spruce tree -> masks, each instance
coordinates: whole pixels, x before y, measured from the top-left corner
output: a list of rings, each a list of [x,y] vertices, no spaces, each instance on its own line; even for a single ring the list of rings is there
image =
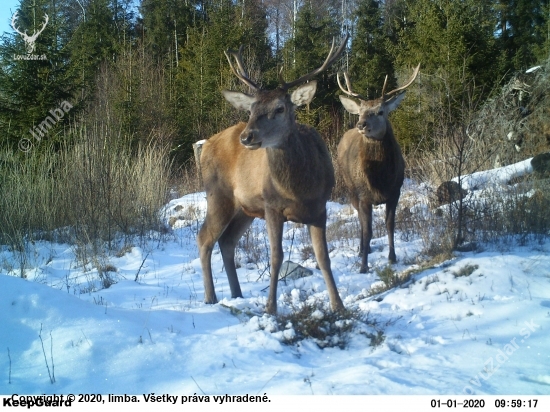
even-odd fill
[[[147,50],[152,55],[154,60],[168,67],[175,67],[179,58],[179,48],[185,44],[188,28],[192,26],[199,21],[204,20],[198,6],[199,1],[187,0],[142,0],[140,6],[140,11],[142,16],[141,27]]]
[[[377,0],[360,0],[356,15],[357,16],[356,29],[352,40],[350,66],[349,72],[353,80],[354,87],[370,99],[380,97],[386,74],[388,76],[388,87],[393,87],[395,83],[393,64],[393,59],[389,51],[390,45],[388,37],[388,22],[384,20],[384,2]]]
[[[224,51],[228,49],[237,49],[243,44],[243,59],[250,76],[260,84],[265,85],[269,82],[270,69],[273,67],[269,44],[266,37],[266,14],[259,0],[234,3],[230,0],[205,2],[205,9],[204,19],[188,29],[186,41],[181,47],[175,92],[176,103],[175,114],[180,130],[180,138],[177,145],[178,157],[182,160],[190,156],[193,142],[206,138],[244,118],[226,103],[220,93],[221,89],[238,89],[242,87],[230,70]]]
[[[499,19],[498,32],[498,43],[501,50],[500,62],[501,66],[500,71],[512,71],[523,70],[537,63],[541,52],[541,46],[548,42],[548,33],[549,5],[548,1],[532,0],[501,0],[497,2],[496,9]]]
[[[441,117],[444,109],[447,122],[462,122],[466,100],[472,105],[488,96],[501,78],[498,68],[497,50],[494,33],[496,18],[492,10],[492,1],[467,0],[458,2],[451,0],[417,0],[406,7],[397,45],[392,48],[399,77],[407,77],[414,66],[421,63],[421,73],[419,79],[407,90],[408,96],[394,116],[395,120],[394,125],[406,146],[415,144],[432,133],[433,129],[441,123]]]
[[[335,16],[335,10],[329,8],[322,14],[316,13],[309,1],[298,11],[295,30],[295,37],[289,40],[285,46],[284,54],[285,62],[284,77],[290,80],[297,78],[319,67],[328,55],[333,38],[335,42],[335,47],[337,47],[341,38],[340,27]],[[335,94],[338,87],[335,78],[335,74],[339,66],[336,64],[316,77],[318,86],[316,96],[311,105],[313,108],[322,106],[335,107],[338,103],[335,99]]]

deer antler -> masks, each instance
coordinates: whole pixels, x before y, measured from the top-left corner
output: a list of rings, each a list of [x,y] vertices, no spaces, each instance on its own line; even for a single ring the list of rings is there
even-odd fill
[[[352,91],[351,88],[351,83],[347,72],[343,72],[347,88],[347,90],[342,86],[339,75],[341,73],[337,73],[337,81],[340,88],[343,92],[350,96],[358,98],[362,100],[369,100],[367,99],[361,95]]]
[[[387,100],[389,96],[390,96],[400,91],[405,89],[413,83],[417,76],[420,68],[420,64],[417,64],[419,65],[415,68],[413,73],[410,79],[403,85],[387,93],[385,93],[385,89],[387,82],[388,75],[386,77],[382,91],[382,99]]]
[[[254,90],[258,90],[259,86],[252,81],[249,77],[247,73],[242,62],[242,55],[243,45],[241,45],[238,51],[233,50],[229,49],[223,53],[226,55],[226,56],[232,71],[238,79]],[[231,57],[233,57],[237,65],[236,69],[233,63]]]
[[[285,90],[285,91],[293,87],[310,80],[315,76],[325,70],[329,67],[339,58],[345,47],[349,38],[349,33],[347,33],[345,37],[336,51],[334,52],[335,43],[335,39],[333,39],[331,49],[324,63],[320,67],[305,75],[293,81],[288,83],[284,82],[282,76],[282,72],[279,73],[279,78],[281,85],[281,89]]]

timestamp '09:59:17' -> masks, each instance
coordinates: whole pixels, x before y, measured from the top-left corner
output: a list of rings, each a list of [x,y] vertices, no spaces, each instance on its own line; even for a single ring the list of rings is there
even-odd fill
[[[515,408],[537,408],[538,399],[530,399],[526,400],[516,399],[507,400],[503,399],[495,399],[495,407],[500,408],[510,407]]]

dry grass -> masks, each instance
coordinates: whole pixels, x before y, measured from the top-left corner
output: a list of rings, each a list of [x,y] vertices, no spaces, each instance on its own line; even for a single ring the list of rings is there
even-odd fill
[[[111,249],[117,246],[117,237],[146,237],[149,230],[160,230],[162,226],[158,212],[167,199],[170,166],[167,148],[153,145],[132,148],[130,143],[104,125],[98,123],[90,127],[79,127],[71,131],[75,143],[59,151],[47,150],[32,152],[24,157],[4,151],[0,156],[0,189],[2,193],[0,200],[0,243],[8,245],[17,252],[22,277],[26,266],[26,257],[33,241],[41,239],[63,241],[77,246],[86,252],[80,261],[88,263],[94,254],[100,253],[104,243]]]

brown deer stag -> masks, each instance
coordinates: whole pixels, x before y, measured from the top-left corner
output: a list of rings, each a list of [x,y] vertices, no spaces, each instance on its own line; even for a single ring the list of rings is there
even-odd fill
[[[360,115],[355,128],[346,132],[338,146],[338,162],[342,172],[344,182],[349,191],[352,204],[358,212],[361,229],[360,246],[359,254],[362,258],[360,273],[366,273],[368,269],[368,256],[372,234],[372,206],[386,203],[386,225],[389,243],[389,262],[396,263],[394,241],[395,215],[404,176],[404,160],[387,115],[399,106],[405,95],[405,89],[414,82],[420,68],[419,64],[407,83],[385,94],[387,75],[382,91],[382,95],[379,99],[369,100],[352,91],[348,74],[344,73],[347,90],[342,85],[338,74],[337,79],[342,91],[348,95],[359,99],[360,103],[343,95],[339,96],[344,108],[350,113]]]
[[[211,270],[211,256],[214,244],[218,241],[229,283],[232,298],[242,297],[234,260],[234,252],[238,241],[257,216],[266,220],[271,256],[271,275],[269,293],[265,309],[267,313],[275,314],[277,309],[277,283],[283,256],[282,246],[283,226],[285,221],[300,222],[308,225],[316,258],[327,286],[332,310],[342,310],[343,306],[332,274],[326,239],[326,203],[330,196],[335,181],[333,168],[328,150],[320,135],[311,127],[297,123],[295,119],[295,107],[310,103],[316,90],[316,81],[305,83],[330,66],[340,57],[349,36],[345,37],[338,49],[334,52],[334,40],[328,56],[322,66],[294,81],[286,84],[280,76],[281,85],[274,90],[263,90],[249,78],[244,68],[241,57],[242,45],[238,52],[229,50],[225,53],[231,69],[237,78],[253,90],[253,95],[232,91],[222,91],[227,101],[238,109],[250,112],[248,123],[241,122],[209,138],[203,147],[200,160],[207,199],[207,211],[205,220],[197,239],[202,267],[205,292],[204,302],[213,304],[217,302]],[[299,85],[297,89],[289,95],[288,90]]]

